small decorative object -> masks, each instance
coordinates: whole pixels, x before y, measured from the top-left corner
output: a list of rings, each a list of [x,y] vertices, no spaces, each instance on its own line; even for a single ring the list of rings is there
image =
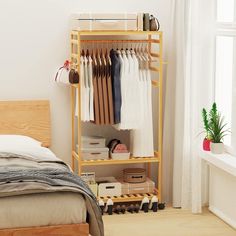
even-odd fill
[[[224,123],[224,116],[223,118],[217,109],[217,107],[216,103],[213,103],[212,107],[209,113],[209,121],[206,116],[206,120],[208,120],[208,127],[207,125],[208,136],[211,137],[210,149],[212,153],[217,154],[221,154],[225,151],[224,150],[223,138],[228,134],[229,130],[227,128],[226,130],[227,123]]]
[[[149,31],[150,29],[150,17],[149,13],[144,13],[143,16],[143,31]]]
[[[204,126],[205,131],[206,135],[203,141],[203,150],[208,151],[210,151],[210,144],[212,140],[211,136],[210,135],[210,126],[209,124],[207,112],[205,108],[203,108],[202,113],[202,115]]]
[[[212,108],[210,111],[209,115],[210,121],[210,135],[212,138],[211,148],[211,152],[215,154],[221,154],[224,152],[224,148],[223,139],[227,134],[230,131],[226,129],[226,123],[224,123],[224,119],[218,111],[217,108],[216,103],[213,103]]]
[[[160,27],[160,24],[158,20],[155,16],[151,15],[150,16],[150,31],[159,31]]]

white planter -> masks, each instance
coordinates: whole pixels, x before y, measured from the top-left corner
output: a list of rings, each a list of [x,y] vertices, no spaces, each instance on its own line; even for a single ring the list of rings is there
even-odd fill
[[[212,153],[215,154],[220,154],[224,153],[224,144],[222,143],[215,143],[211,142],[210,147]]]

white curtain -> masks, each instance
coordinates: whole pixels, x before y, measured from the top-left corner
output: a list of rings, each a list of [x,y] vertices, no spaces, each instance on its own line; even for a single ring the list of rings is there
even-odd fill
[[[207,107],[212,103],[213,93],[213,74],[212,69],[214,54],[214,45],[213,30],[214,4],[214,0],[173,0],[172,5],[172,13],[173,17],[172,22],[172,44],[169,50],[168,61],[168,70],[166,86],[167,89],[166,94],[164,120],[168,115],[170,104],[174,104],[175,109],[173,118],[164,125],[164,134],[167,127],[172,121],[173,128],[172,133],[174,145],[173,160],[173,206],[191,209],[195,213],[201,212],[201,207],[202,203],[201,194],[202,183],[201,176],[201,162],[198,154],[202,140],[202,136],[197,135],[202,131],[201,112],[203,107]],[[166,147],[168,135],[164,135],[164,155]],[[172,84],[175,84],[174,92]]]

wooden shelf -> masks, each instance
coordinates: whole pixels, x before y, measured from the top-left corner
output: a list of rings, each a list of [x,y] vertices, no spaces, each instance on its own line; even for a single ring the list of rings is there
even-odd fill
[[[81,160],[80,163],[82,166],[107,165],[111,165],[128,164],[133,164],[144,163],[148,163],[159,162],[158,154],[157,150],[154,157],[130,157],[130,159],[126,160],[115,160],[111,159],[105,160]],[[74,151],[73,150],[72,154],[78,161],[79,159],[79,155]]]
[[[113,202],[129,202],[142,201],[144,197],[146,197],[150,200],[151,200],[153,196],[157,196],[158,195],[158,191],[159,190],[155,189],[154,193],[137,194],[127,194],[119,196],[109,197],[97,197],[98,200],[102,200],[106,203],[108,199],[112,199]]]
[[[79,34],[80,35],[95,35],[99,36],[108,35],[139,35],[159,35],[163,32],[159,31],[81,31],[73,30],[72,32],[72,36],[73,34],[75,35]]]

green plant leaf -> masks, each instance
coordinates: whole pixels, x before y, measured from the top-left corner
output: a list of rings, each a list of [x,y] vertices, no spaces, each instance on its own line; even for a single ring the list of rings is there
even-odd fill
[[[220,112],[218,112],[216,103],[213,103],[212,107],[209,113],[209,121],[210,119],[209,126],[209,133],[212,138],[212,141],[215,143],[220,143],[222,142],[224,137],[229,134],[228,133],[229,129],[226,129],[227,123],[224,123],[224,117],[221,116]]]

